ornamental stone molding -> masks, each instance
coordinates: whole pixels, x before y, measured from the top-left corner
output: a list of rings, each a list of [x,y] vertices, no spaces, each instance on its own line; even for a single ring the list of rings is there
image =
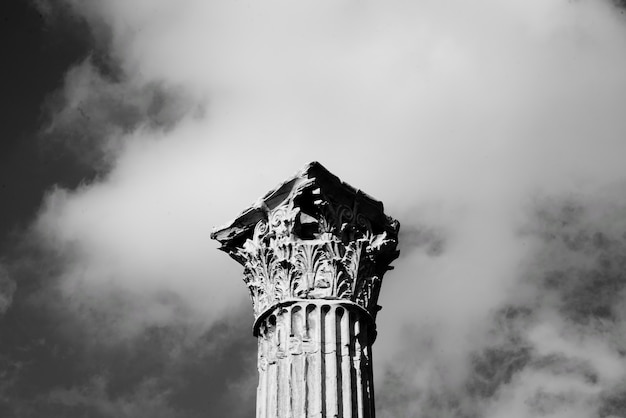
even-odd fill
[[[211,237],[221,243],[221,248],[244,267],[244,280],[250,291],[255,318],[253,332],[258,338],[258,357],[257,418],[371,418],[375,417],[371,348],[376,336],[375,317],[380,308],[377,303],[383,276],[399,253],[397,246],[399,223],[384,214],[382,203],[344,183],[317,162],[311,162],[294,176],[265,195],[226,226],[214,230]]]
[[[228,225],[215,230],[211,236],[222,244],[221,249],[244,266],[244,280],[249,289],[256,319],[277,303],[297,299],[340,299],[354,302],[369,312],[374,319],[379,308],[377,301],[383,276],[399,253],[396,249],[399,223],[384,214],[382,203],[344,183],[317,162],[312,162],[296,175],[265,195]]]

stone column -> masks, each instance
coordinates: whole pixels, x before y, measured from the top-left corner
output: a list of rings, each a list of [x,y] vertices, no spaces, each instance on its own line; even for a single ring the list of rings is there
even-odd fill
[[[211,236],[222,244],[222,249],[244,266],[244,280],[250,291],[255,317],[253,333],[258,339],[258,361],[257,418],[373,418],[375,414],[371,348],[376,336],[375,317],[380,308],[377,303],[382,277],[399,253],[396,249],[399,223],[384,214],[382,203],[342,182],[317,162],[308,165],[296,175],[265,195],[228,225],[215,230]]]

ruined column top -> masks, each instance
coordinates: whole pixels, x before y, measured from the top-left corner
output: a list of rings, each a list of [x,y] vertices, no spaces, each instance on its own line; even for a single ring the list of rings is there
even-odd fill
[[[340,299],[349,300],[368,310],[374,317],[379,308],[376,304],[382,277],[400,252],[396,250],[399,222],[384,214],[383,203],[343,182],[317,162],[311,162],[295,175],[266,194],[227,225],[215,229],[210,236],[221,243],[221,249],[244,266],[244,279],[250,290],[256,318],[277,303],[292,299]]]

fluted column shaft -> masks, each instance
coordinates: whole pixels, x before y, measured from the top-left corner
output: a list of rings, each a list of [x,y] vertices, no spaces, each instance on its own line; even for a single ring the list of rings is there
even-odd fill
[[[374,403],[371,348],[375,333],[373,321],[369,313],[354,303],[337,300],[297,300],[278,304],[259,317],[255,325],[255,333],[258,338],[258,360],[259,382],[257,392],[257,418],[374,418]]]

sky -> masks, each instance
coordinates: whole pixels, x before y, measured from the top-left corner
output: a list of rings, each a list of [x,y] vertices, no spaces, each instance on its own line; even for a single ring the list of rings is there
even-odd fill
[[[343,180],[382,201],[387,214],[401,221],[400,256],[383,282],[374,357],[377,417],[526,418],[626,418],[626,163],[626,17],[622,3],[606,0],[387,0],[247,1],[185,0],[12,0],[2,2],[2,107],[6,113],[0,133],[0,417],[137,418],[251,417],[255,412],[256,342],[251,332],[253,315],[240,267],[209,239],[211,229],[229,220],[310,161],[317,160]]]

